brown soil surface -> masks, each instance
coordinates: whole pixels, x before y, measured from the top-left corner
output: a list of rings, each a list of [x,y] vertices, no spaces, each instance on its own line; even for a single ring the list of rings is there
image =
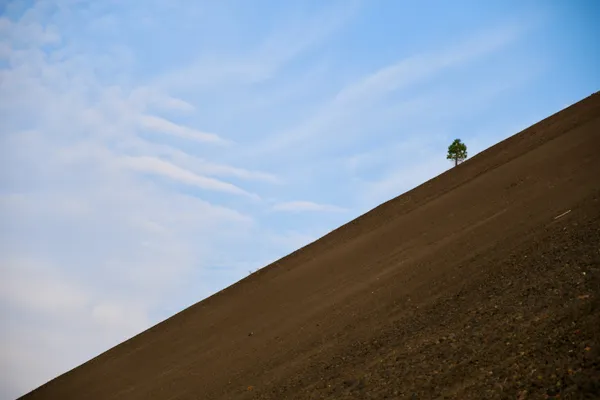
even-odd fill
[[[597,93],[479,154],[459,166],[386,203],[307,246],[29,393],[23,399],[165,399],[547,399],[599,399],[600,393],[600,97]]]

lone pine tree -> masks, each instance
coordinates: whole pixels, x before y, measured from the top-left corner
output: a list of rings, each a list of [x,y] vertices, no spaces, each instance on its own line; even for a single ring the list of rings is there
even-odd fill
[[[467,148],[465,144],[459,139],[455,139],[452,143],[448,148],[447,159],[455,161],[455,167],[460,162],[464,161],[467,157]]]

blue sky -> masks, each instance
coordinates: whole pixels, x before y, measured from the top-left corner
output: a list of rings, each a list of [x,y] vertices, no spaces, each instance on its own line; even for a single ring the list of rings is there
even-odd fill
[[[444,152],[454,138],[461,137],[472,155],[600,89],[599,27],[600,5],[594,1],[316,1],[233,0],[213,1],[151,0],[142,2],[57,0],[53,1],[10,1],[0,4],[0,278],[0,399],[10,399],[24,393],[260,268],[391,198],[452,167]]]

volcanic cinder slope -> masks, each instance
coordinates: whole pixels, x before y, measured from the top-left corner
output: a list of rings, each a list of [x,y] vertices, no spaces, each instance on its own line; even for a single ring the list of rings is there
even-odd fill
[[[495,399],[523,399],[550,398],[559,392],[562,399],[599,398],[600,378],[600,94],[595,94],[473,157],[457,167],[380,206],[318,240],[27,394],[23,399],[171,399]]]

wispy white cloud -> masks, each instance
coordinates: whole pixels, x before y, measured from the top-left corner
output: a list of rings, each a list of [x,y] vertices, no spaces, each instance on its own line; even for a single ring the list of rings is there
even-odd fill
[[[154,82],[156,86],[177,91],[188,91],[194,88],[219,85],[249,85],[258,83],[268,80],[292,61],[319,44],[344,26],[359,10],[361,1],[355,0],[338,1],[312,14],[307,14],[299,9],[280,19],[270,34],[264,38],[261,44],[255,48],[240,50],[235,57],[211,57],[199,58],[179,69],[171,71],[158,77]]]
[[[134,90],[133,90],[130,97],[133,102],[140,105],[141,107],[152,106],[162,110],[171,110],[188,113],[195,111],[196,108],[191,104],[185,100],[162,93],[156,89],[151,87],[140,87]]]
[[[225,143],[227,142],[218,136],[217,134],[202,132],[188,127],[182,126],[160,117],[149,115],[144,115],[140,117],[140,123],[143,128],[152,131],[169,134],[183,138],[194,140],[201,142],[216,143]]]
[[[341,212],[348,211],[344,208],[332,205],[325,204],[321,204],[309,201],[291,201],[289,202],[284,202],[278,203],[273,206],[273,210],[277,211],[294,212]]]
[[[226,176],[231,176],[243,179],[260,181],[272,183],[280,183],[281,181],[275,174],[239,168],[228,165],[213,163],[200,160],[196,161],[194,160],[197,164],[199,169],[209,175]]]
[[[393,92],[411,85],[415,85],[426,79],[434,76],[449,68],[462,65],[477,58],[493,52],[515,40],[519,35],[520,31],[518,27],[506,27],[502,27],[479,33],[457,45],[431,52],[409,57],[389,66],[383,68],[344,89],[338,93],[334,100],[335,105],[349,105],[357,102],[368,103],[376,100],[387,93]]]
[[[257,199],[257,195],[251,194],[232,184],[215,179],[199,175],[168,162],[154,157],[136,157],[124,156],[122,160],[123,165],[134,170],[159,175],[187,184],[196,186],[203,189],[213,190],[223,192],[234,194],[250,196]]]
[[[257,170],[242,168],[229,164],[220,163],[196,156],[190,154],[180,149],[173,147],[155,143],[137,138],[128,142],[129,149],[137,154],[142,154],[155,157],[161,157],[168,160],[174,164],[197,174],[209,176],[228,177],[238,178],[244,180],[265,182],[275,184],[281,183],[281,179],[274,174]]]
[[[337,132],[346,131],[362,126],[367,130],[370,124],[377,123],[376,119],[381,115],[380,110],[372,109],[375,105],[391,93],[417,85],[428,79],[432,78],[451,68],[463,65],[478,58],[494,52],[517,39],[521,31],[520,26],[505,26],[473,35],[475,39],[469,39],[459,44],[428,53],[408,57],[365,76],[343,88],[327,103],[311,117],[299,125],[279,135],[268,138],[257,145],[253,151],[257,154],[270,154],[293,146],[305,144],[312,139],[318,139],[319,146],[323,146],[325,140],[337,140]],[[427,103],[421,104],[412,100],[407,104],[402,104],[402,108],[410,107],[403,112],[419,112],[428,107]],[[350,139],[345,134],[345,140]]]

